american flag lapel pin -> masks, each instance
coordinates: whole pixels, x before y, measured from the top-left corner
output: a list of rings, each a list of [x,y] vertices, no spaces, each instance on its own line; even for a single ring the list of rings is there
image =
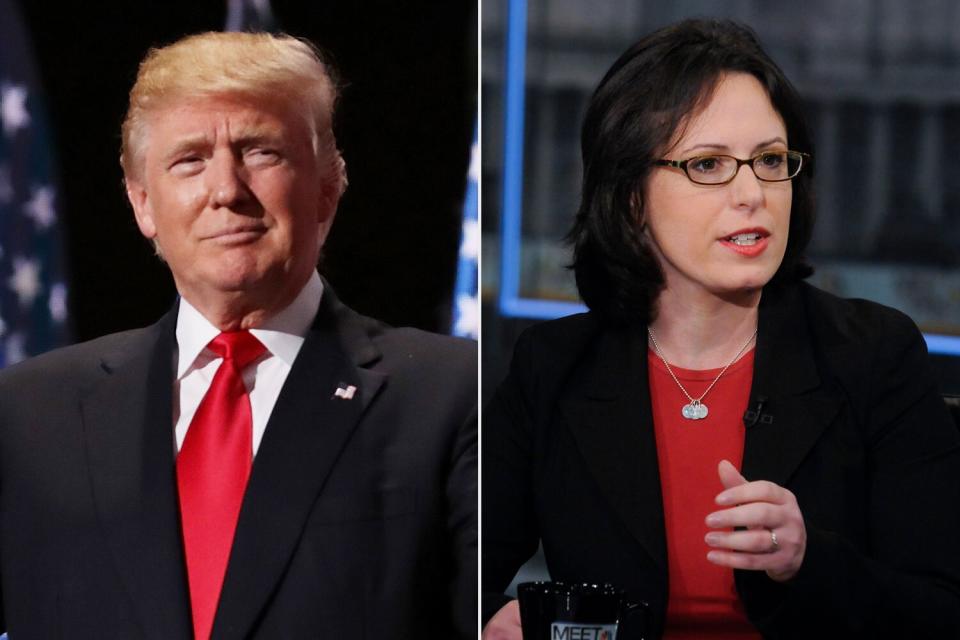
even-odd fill
[[[334,398],[340,398],[346,400],[352,400],[357,389],[355,385],[349,385],[345,383],[341,382],[338,386],[333,395]]]

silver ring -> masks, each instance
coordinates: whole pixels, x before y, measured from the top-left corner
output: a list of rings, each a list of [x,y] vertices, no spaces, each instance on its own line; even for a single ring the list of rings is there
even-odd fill
[[[774,553],[778,551],[780,547],[776,533],[772,530],[769,530],[770,534],[771,540],[772,545],[768,553]]]

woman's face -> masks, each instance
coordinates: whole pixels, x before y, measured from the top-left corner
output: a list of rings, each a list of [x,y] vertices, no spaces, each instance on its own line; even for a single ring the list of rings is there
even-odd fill
[[[645,213],[646,228],[665,275],[667,291],[672,295],[699,296],[705,293],[726,298],[739,293],[755,292],[771,279],[782,261],[787,244],[792,192],[791,182],[760,182],[749,167],[743,164],[731,182],[723,185],[699,185],[689,180],[682,170],[670,167],[654,167],[646,184]],[[746,159],[764,151],[788,149],[786,127],[759,81],[750,74],[730,73],[722,77],[705,109],[690,119],[683,135],[664,157],[671,160],[684,160],[697,155],[723,154]]]

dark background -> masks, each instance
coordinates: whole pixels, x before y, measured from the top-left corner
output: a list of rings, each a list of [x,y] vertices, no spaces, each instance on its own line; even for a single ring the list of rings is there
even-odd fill
[[[462,207],[477,96],[476,2],[302,2],[274,0],[271,5],[280,30],[310,39],[331,57],[344,85],[335,125],[350,181],[325,249],[322,270],[343,300],[360,311],[392,323],[446,332],[458,250]],[[60,184],[57,209],[64,236],[70,288],[69,305],[74,341],[151,323],[169,308],[175,296],[172,278],[138,231],[123,192],[119,163],[120,127],[138,64],[149,47],[169,43],[186,34],[224,28],[227,3],[174,0],[160,2],[54,3],[19,0],[18,4],[31,36],[46,96],[58,157]]]
[[[579,203],[581,177],[579,128],[592,92],[611,64],[640,36],[687,17],[729,18],[749,25],[801,94],[814,141],[817,218],[808,256],[816,270],[811,283],[842,297],[865,298],[905,311],[927,334],[960,337],[960,153],[960,3],[937,0],[915,0],[911,2],[811,0],[804,2],[663,0],[528,0],[525,48],[521,246],[519,287],[522,298],[576,302],[573,274],[563,267],[572,259],[562,241]],[[534,320],[503,315],[498,303],[502,204],[508,0],[482,0],[483,235],[482,398],[489,398],[506,371],[517,335]],[[960,395],[960,352],[944,346],[932,359],[944,391]]]

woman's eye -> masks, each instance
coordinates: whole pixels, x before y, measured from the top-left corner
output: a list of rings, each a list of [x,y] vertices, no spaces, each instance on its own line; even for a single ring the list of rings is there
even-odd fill
[[[717,171],[719,168],[721,163],[719,157],[703,156],[688,161],[688,168],[699,173],[711,173]]]
[[[760,164],[767,168],[778,168],[785,162],[785,154],[778,152],[763,153],[759,158]]]

